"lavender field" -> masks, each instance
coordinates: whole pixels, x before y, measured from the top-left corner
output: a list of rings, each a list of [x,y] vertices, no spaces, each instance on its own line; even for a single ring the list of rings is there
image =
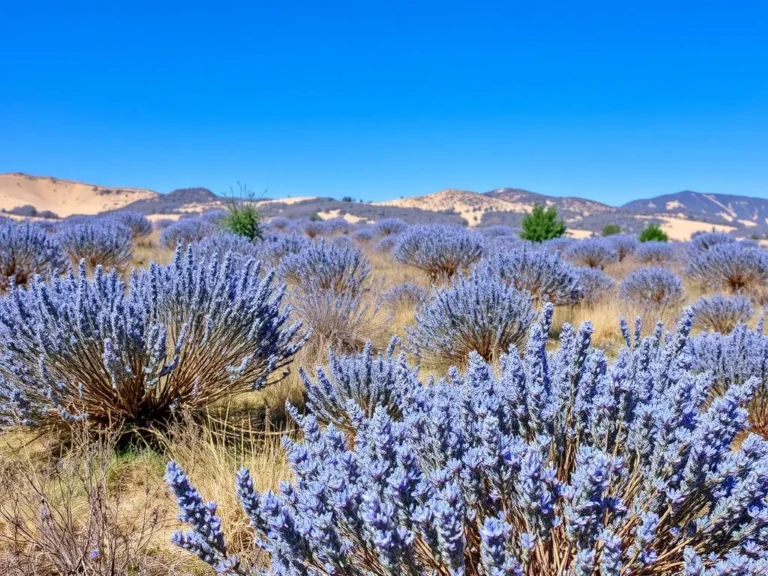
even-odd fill
[[[571,240],[564,228],[544,238],[523,239],[508,226],[411,225],[394,218],[371,222],[274,218],[245,229],[232,213],[213,212],[172,222],[151,222],[136,212],[41,221],[0,221],[0,574],[124,574],[537,576],[768,575],[768,337],[763,330],[763,306],[768,300],[768,253],[758,243],[719,232],[697,233],[689,242],[672,242],[657,234],[614,234]]]

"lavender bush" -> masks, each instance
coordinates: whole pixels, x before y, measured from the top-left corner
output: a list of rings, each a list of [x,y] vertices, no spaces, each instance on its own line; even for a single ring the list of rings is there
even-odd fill
[[[739,324],[747,323],[753,314],[753,307],[748,299],[740,295],[728,297],[716,295],[708,298],[702,297],[693,306],[696,324],[705,329],[712,330],[725,334],[729,333]]]
[[[324,234],[328,233],[327,226],[325,222],[321,220],[313,221],[309,221],[303,222],[300,226],[303,233],[308,237],[313,239]]]
[[[373,241],[376,236],[373,227],[366,227],[357,230],[352,233],[352,238],[357,242],[361,244],[367,244]]]
[[[379,253],[387,254],[392,252],[396,245],[398,241],[398,235],[389,235],[382,238],[378,241],[374,247],[374,250]]]
[[[35,225],[25,221],[17,224],[11,221],[0,223],[0,293],[8,290],[11,285],[22,286],[28,284],[37,273],[46,278],[55,276],[66,269],[68,265],[66,256],[57,240]]]
[[[272,230],[281,232],[285,232],[291,226],[291,222],[289,219],[282,217],[276,217],[271,219],[268,223],[268,227]]]
[[[464,365],[472,352],[476,352],[487,360],[495,360],[510,347],[521,343],[534,316],[529,294],[514,289],[498,277],[474,274],[467,279],[461,277],[444,290],[438,290],[434,297],[416,316],[415,326],[407,329],[409,343],[416,355],[433,365],[449,364]]]
[[[143,213],[126,211],[127,212],[118,212],[110,216],[111,219],[127,227],[131,230],[132,236],[135,241],[148,236],[152,233],[153,229],[152,223]]]
[[[46,283],[38,279],[29,289],[18,289],[0,301],[0,427],[19,423],[34,428],[52,426],[88,419],[92,426],[129,425],[144,427],[165,421],[181,408],[201,408],[230,395],[262,387],[273,372],[285,366],[301,345],[298,325],[288,326],[289,310],[281,306],[284,289],[274,287],[272,273],[259,278],[260,265],[251,260],[236,268],[232,258],[204,264],[178,250],[172,264],[165,266],[151,265],[148,270],[135,270],[127,287],[115,271],[106,274],[100,266],[89,280],[82,265],[78,274]]]
[[[511,227],[502,225],[493,225],[478,229],[478,233],[488,238],[510,237],[514,237],[514,231]]]
[[[539,249],[525,246],[508,250],[495,250],[480,262],[476,268],[476,274],[484,276],[497,276],[518,290],[529,292],[536,302],[551,302],[557,305],[568,305],[576,303],[581,297],[578,274],[575,268],[558,256]]]
[[[375,234],[380,237],[393,235],[397,235],[405,231],[409,227],[407,223],[397,218],[387,218],[377,221],[373,228]]]
[[[621,235],[612,235],[607,239],[616,252],[620,263],[628,256],[632,255],[638,247],[639,242],[635,236]]]
[[[252,242],[243,236],[227,232],[218,232],[199,241],[192,242],[189,246],[193,253],[196,260],[201,260],[209,261],[215,258],[221,261],[228,255],[239,260],[241,265],[247,258],[260,259],[261,255],[261,243]]]
[[[602,271],[595,268],[584,267],[577,269],[579,291],[581,298],[581,302],[586,305],[593,305],[611,294],[615,290],[616,282]]]
[[[619,260],[618,254],[610,241],[602,238],[590,238],[573,243],[567,251],[566,256],[581,266],[586,266],[594,268],[603,269],[608,265]]]
[[[693,235],[689,244],[689,251],[692,253],[705,251],[716,245],[736,243],[736,238],[728,233],[712,231],[714,232],[701,232]]]
[[[303,369],[300,373],[306,392],[306,406],[320,422],[333,425],[342,430],[354,433],[355,423],[360,410],[368,417],[372,417],[378,408],[384,408],[392,416],[400,416],[399,394],[405,387],[403,381],[407,381],[413,374],[403,354],[396,357],[394,353],[399,342],[396,338],[391,341],[385,353],[374,356],[371,343],[367,341],[361,353],[351,355],[337,356],[331,349],[329,353],[328,368],[317,367],[317,379],[311,379]]]
[[[208,220],[201,218],[185,218],[177,221],[165,228],[161,234],[159,240],[161,246],[167,249],[174,249],[180,244],[185,247],[192,242],[199,241],[206,237],[211,235],[216,232],[216,225]]]
[[[292,291],[292,302],[295,314],[311,332],[311,337],[307,345],[307,350],[310,355],[318,355],[330,347],[345,353],[360,350],[367,339],[371,337],[375,327],[373,322],[377,310],[371,307],[364,301],[360,292],[355,290],[345,290],[338,292],[333,289],[324,288],[317,284],[310,284],[301,289]]]
[[[535,249],[542,248],[550,253],[557,254],[564,254],[578,242],[572,238],[564,237],[557,238],[554,238],[547,240],[540,244],[535,243],[531,243]]]
[[[358,247],[351,245],[340,245],[322,240],[311,243],[299,253],[286,255],[279,266],[279,271],[282,277],[290,284],[300,287],[315,286],[323,290],[333,290],[338,293],[345,292],[360,292],[366,279],[371,271],[367,260]]]
[[[403,309],[416,311],[428,300],[428,295],[426,290],[420,286],[406,281],[405,283],[395,286],[381,294],[381,302],[393,312]]]
[[[447,225],[425,225],[410,227],[400,235],[392,253],[394,258],[401,263],[413,266],[424,271],[433,279],[445,279],[453,276],[478,261],[483,255],[484,243],[482,238],[460,227]]]
[[[664,308],[678,303],[682,298],[682,284],[680,280],[675,274],[664,268],[652,267],[637,269],[631,273],[620,283],[620,298],[626,301],[646,307],[655,308]]]
[[[283,259],[289,255],[298,254],[312,245],[311,241],[307,237],[296,234],[284,234],[272,233],[266,235],[260,245],[260,249],[262,257],[265,261],[269,261],[274,266],[278,266]]]
[[[637,261],[643,264],[648,264],[656,266],[664,266],[669,264],[675,260],[675,247],[667,242],[649,241],[640,245],[635,251],[634,256]]]
[[[134,247],[131,229],[110,219],[92,219],[88,223],[70,224],[64,225],[59,231],[56,236],[66,255],[75,267],[80,261],[84,261],[87,270],[91,272],[98,267],[123,269],[130,264]]]
[[[743,248],[735,243],[720,243],[691,255],[685,273],[691,278],[709,287],[721,288],[733,292],[754,292],[762,288],[768,281],[768,255],[760,249],[750,248]]]
[[[757,384],[754,379],[729,388],[724,397],[709,402],[710,379],[692,374],[686,346],[692,318],[686,314],[676,332],[663,339],[661,331],[622,350],[613,363],[590,345],[592,326],[562,327],[559,349],[547,351],[552,309],[548,307],[532,333],[522,358],[514,348],[501,360],[499,372],[474,354],[465,375],[454,371],[448,380],[400,387],[398,383],[418,380],[415,368],[408,378],[381,379],[393,388],[400,414],[392,416],[383,406],[368,414],[351,399],[344,407],[355,427],[348,437],[332,425],[322,428],[315,416],[297,417],[304,431],[302,443],[285,440],[295,478],[275,492],[256,493],[249,470],[238,471],[235,484],[254,533],[256,545],[270,556],[270,575],[491,575],[712,576],[765,574],[768,557],[768,443],[756,435],[746,435],[748,404]],[[172,540],[226,574],[255,574],[228,550],[214,503],[206,504],[176,463],[170,463],[166,479],[191,530],[174,534]],[[357,361],[363,374],[367,358]]]
[[[712,378],[712,394],[719,396],[725,395],[734,387],[742,385],[754,378],[758,384],[749,407],[749,413],[752,427],[764,436],[768,436],[768,337],[763,334],[762,319],[754,331],[744,324],[736,326],[729,334],[714,332],[701,334],[690,342],[690,356],[693,369]]]

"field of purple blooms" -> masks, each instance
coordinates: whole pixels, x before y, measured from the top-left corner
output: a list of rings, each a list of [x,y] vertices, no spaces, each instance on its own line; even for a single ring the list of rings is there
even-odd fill
[[[715,232],[696,235],[690,242],[642,242],[629,235],[528,242],[503,225],[474,229],[443,224],[410,226],[394,218],[373,223],[271,219],[254,241],[225,231],[223,213],[152,223],[139,213],[119,213],[47,222],[1,221],[0,229],[0,574],[370,576],[711,576],[768,574],[768,339],[761,314],[768,297],[768,252],[755,243]]]

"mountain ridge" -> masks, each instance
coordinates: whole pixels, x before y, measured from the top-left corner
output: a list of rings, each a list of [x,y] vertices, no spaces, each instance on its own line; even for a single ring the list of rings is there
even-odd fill
[[[261,199],[257,202],[265,217],[305,218],[316,215],[323,219],[344,218],[351,222],[372,221],[395,216],[411,223],[431,222],[460,223],[473,227],[499,224],[519,228],[522,219],[536,203],[555,206],[574,236],[586,236],[599,232],[605,224],[619,224],[625,232],[637,233],[650,222],[657,222],[676,239],[685,239],[695,232],[714,228],[743,236],[768,234],[768,199],[728,194],[704,193],[689,190],[631,201],[621,206],[612,206],[592,199],[573,196],[552,196],[517,188],[506,187],[483,192],[454,189],[445,189],[426,195],[399,198],[381,202],[359,202],[323,197]],[[226,199],[203,187],[180,188],[166,194],[139,188],[101,186],[47,176],[36,176],[15,172],[0,175],[0,212],[21,217],[53,213],[61,218],[74,214],[94,214],[124,210],[139,211],[153,218],[168,217],[174,218],[224,208]]]

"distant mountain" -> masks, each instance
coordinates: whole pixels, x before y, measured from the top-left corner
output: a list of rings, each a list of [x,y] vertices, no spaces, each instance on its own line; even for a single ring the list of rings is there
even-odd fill
[[[316,216],[322,219],[342,218],[352,222],[373,222],[386,218],[399,218],[411,224],[442,222],[476,227],[499,224],[519,229],[523,218],[537,203],[554,206],[566,222],[571,235],[582,237],[598,234],[606,224],[618,224],[625,233],[637,233],[651,222],[658,223],[673,239],[686,240],[695,232],[716,229],[743,236],[768,234],[768,199],[687,191],[630,202],[619,208],[584,198],[551,196],[514,188],[501,188],[482,193],[464,190],[448,189],[431,194],[374,203],[311,196],[303,197],[258,200],[259,207],[265,218],[282,217],[297,219]],[[16,173],[0,175],[0,212],[16,217],[64,217],[74,214],[92,214],[128,210],[141,212],[152,218],[178,218],[224,208],[227,200],[202,187],[181,188],[165,194],[143,189],[115,188]]]
[[[638,214],[664,214],[675,215],[694,220],[699,220],[718,224],[749,228],[768,225],[768,199],[724,194],[702,193],[691,191],[684,191],[673,194],[658,196],[653,198],[633,201],[624,205],[621,209]]]
[[[33,216],[39,213],[52,213],[62,218],[75,214],[91,215],[122,208],[132,203],[161,196],[152,190],[129,188],[117,188],[77,182],[42,176],[33,176],[21,173],[0,174],[0,210],[6,213],[17,213],[22,216]]]

